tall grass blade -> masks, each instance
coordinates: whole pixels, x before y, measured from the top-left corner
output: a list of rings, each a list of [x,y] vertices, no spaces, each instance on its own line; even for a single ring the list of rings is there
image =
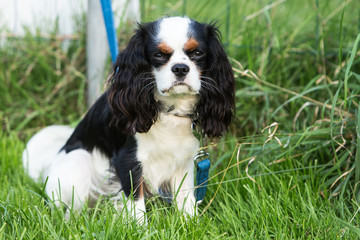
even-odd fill
[[[340,83],[340,85],[335,94],[332,100],[332,105],[330,118],[331,136],[333,136],[333,131],[334,115],[336,106],[338,98],[342,85],[342,83]]]
[[[360,177],[360,106],[359,104],[357,118],[356,135],[357,140],[356,143],[356,148],[355,165],[355,183],[359,183]]]
[[[226,41],[225,46],[227,51],[229,50],[228,47],[229,49],[230,39],[230,15],[231,5],[231,1],[229,0],[227,0],[226,17],[226,31],[225,29],[226,35]]]
[[[186,16],[186,6],[187,0],[183,0],[183,4],[182,13],[183,16]]]
[[[343,36],[343,24],[345,9],[347,4],[347,0],[345,3],[344,9],[343,7],[342,12],[340,20],[340,27],[339,25],[340,29],[339,36],[340,40],[339,47],[339,52],[338,56],[339,60],[339,65],[341,68],[342,57],[342,53],[343,39],[342,34]]]
[[[319,49],[320,35],[321,35],[320,30],[320,13],[319,4],[319,0],[316,0],[315,3],[316,10],[315,27],[315,35],[316,33],[315,40],[315,48],[318,49]]]
[[[344,96],[345,106],[346,106],[348,90],[348,80],[350,76],[350,70],[353,64],[354,59],[356,54],[360,39],[360,34],[358,34],[353,47],[349,61],[348,60],[347,67],[345,72],[344,87]]]

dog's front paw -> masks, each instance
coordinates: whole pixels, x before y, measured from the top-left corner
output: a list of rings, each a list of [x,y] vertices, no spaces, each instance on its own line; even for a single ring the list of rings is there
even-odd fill
[[[183,215],[187,218],[192,218],[197,215],[197,207],[195,199],[193,195],[192,194],[187,197],[184,197],[178,196],[176,200],[176,203],[179,210],[182,211]]]
[[[145,206],[144,205],[144,209],[136,208],[132,211],[132,213],[131,217],[136,220],[137,223],[141,225],[146,226],[147,224],[147,218],[145,210]]]
[[[136,220],[136,221],[139,225],[143,225],[145,226],[147,225],[147,221],[145,203],[144,199],[142,198],[135,200],[131,198],[126,199],[124,195],[123,197],[123,201],[118,201],[115,205],[118,211],[121,215],[124,221],[131,221]]]

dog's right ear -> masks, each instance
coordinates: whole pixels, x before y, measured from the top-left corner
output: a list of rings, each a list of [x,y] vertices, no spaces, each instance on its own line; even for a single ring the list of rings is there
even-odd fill
[[[132,134],[146,132],[148,131],[157,118],[159,107],[154,98],[154,89],[155,79],[152,73],[152,68],[146,56],[146,42],[150,36],[147,36],[148,32],[146,26],[140,26],[131,39],[127,47],[118,56],[112,68],[112,72],[108,80],[109,88],[107,92],[108,96],[108,102],[113,114],[112,124],[117,127],[120,132],[127,134]]]

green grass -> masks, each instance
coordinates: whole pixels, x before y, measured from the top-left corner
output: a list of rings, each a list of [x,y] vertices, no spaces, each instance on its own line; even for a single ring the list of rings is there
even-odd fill
[[[199,210],[199,215],[195,220],[185,221],[176,209],[155,197],[147,201],[148,227],[140,226],[133,222],[125,222],[107,199],[103,199],[93,208],[85,207],[82,212],[71,215],[70,220],[66,222],[63,210],[54,208],[44,196],[43,185],[32,181],[24,173],[21,161],[21,154],[27,140],[42,127],[53,124],[75,124],[86,111],[85,42],[84,19],[78,19],[79,33],[66,52],[61,47],[61,42],[55,38],[47,39],[29,33],[22,39],[12,38],[0,47],[0,150],[0,239],[220,239],[359,239],[360,180],[360,109],[359,105],[360,59],[360,5],[358,1],[322,1],[316,0],[296,1],[241,1],[235,0],[163,1],[141,0],[143,21],[150,21],[165,15],[185,15],[204,22],[215,20],[219,22],[224,44],[227,50],[236,75],[236,117],[227,134],[221,140],[208,140],[207,145],[211,155],[212,164],[207,195]],[[120,26],[120,47],[124,47],[131,32],[128,23]]]

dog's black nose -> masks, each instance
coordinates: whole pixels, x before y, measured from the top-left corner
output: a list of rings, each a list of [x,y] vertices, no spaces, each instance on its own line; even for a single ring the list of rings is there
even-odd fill
[[[174,74],[178,77],[184,77],[189,71],[189,67],[187,65],[183,64],[175,64],[171,69]]]

